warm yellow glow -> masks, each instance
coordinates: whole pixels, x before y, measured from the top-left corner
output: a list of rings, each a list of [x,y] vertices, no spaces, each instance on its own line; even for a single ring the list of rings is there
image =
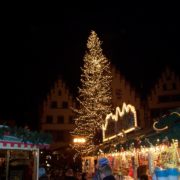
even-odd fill
[[[85,143],[86,142],[85,138],[74,138],[73,141],[75,143]]]
[[[104,141],[110,140],[118,136],[123,136],[123,133],[128,133],[136,129],[137,125],[137,117],[135,107],[129,104],[127,106],[126,103],[123,103],[122,110],[118,107],[116,107],[116,110],[115,114],[113,114],[111,113],[106,116],[105,123],[106,124],[102,125],[103,138],[103,142]],[[132,112],[134,117],[134,127],[132,127],[128,129],[124,130],[124,131],[110,137],[106,138],[105,135],[105,131],[107,130],[108,124],[109,119],[111,119],[115,121],[122,120],[117,118],[120,117],[120,118],[124,116],[126,112],[127,114],[128,112]]]
[[[173,114],[177,114],[175,115],[180,116],[180,113],[176,112],[172,112],[171,115]]]
[[[82,72],[80,82],[81,80],[81,85],[78,89],[78,96],[76,99],[79,105],[78,108],[73,108],[73,110],[76,114],[75,123],[75,128],[72,133],[76,137],[85,137],[86,141],[84,145],[84,140],[74,139],[73,148],[81,154],[87,154],[91,151],[92,152],[96,147],[94,143],[94,139],[96,135],[96,131],[95,128],[99,130],[104,122],[104,118],[111,110],[112,102],[111,83],[112,79],[109,59],[104,56],[101,46],[102,42],[99,39],[95,31],[92,30],[87,42],[87,50],[83,59],[84,63],[83,67],[81,68]]]
[[[165,126],[164,128],[156,128],[156,124],[159,122],[157,121],[153,123],[153,129],[156,131],[163,131],[169,128],[167,127],[169,126]]]

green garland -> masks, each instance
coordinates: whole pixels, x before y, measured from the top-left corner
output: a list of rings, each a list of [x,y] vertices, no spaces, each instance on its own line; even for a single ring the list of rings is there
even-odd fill
[[[48,133],[40,132],[35,131],[33,132],[28,129],[20,127],[11,127],[4,125],[0,125],[0,140],[5,140],[9,137],[13,137],[11,138],[12,140],[14,136],[15,141],[23,142],[25,143],[42,144],[50,144],[52,141],[52,135]]]

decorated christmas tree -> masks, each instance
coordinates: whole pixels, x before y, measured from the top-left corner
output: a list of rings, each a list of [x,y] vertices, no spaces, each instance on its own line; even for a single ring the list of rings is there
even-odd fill
[[[101,129],[102,123],[104,123],[105,118],[107,114],[111,112],[112,97],[111,84],[112,79],[110,67],[110,63],[106,57],[103,54],[101,46],[101,42],[98,37],[95,31],[92,30],[87,42],[87,51],[84,57],[84,65],[82,69],[81,67],[82,72],[81,79],[81,87],[79,87],[79,93],[77,99],[79,103],[79,108],[74,110],[77,116],[76,115],[75,123],[76,127],[72,133],[74,136],[81,137],[85,138],[85,143],[74,143],[74,147],[77,151],[81,151],[81,153],[86,153],[94,149],[94,140],[96,139],[97,133]]]

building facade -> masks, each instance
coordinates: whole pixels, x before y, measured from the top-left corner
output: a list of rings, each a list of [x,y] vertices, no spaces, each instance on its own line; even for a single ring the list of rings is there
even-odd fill
[[[152,90],[150,96],[149,94],[147,102],[148,112],[148,118],[150,122],[149,124],[152,124],[156,119],[157,118],[165,114],[166,114],[169,109],[173,109],[179,107],[180,107],[180,80],[178,76],[172,70],[168,68],[166,68],[164,72],[163,71],[157,82]]]
[[[72,140],[70,133],[74,128],[74,114],[71,108],[71,107],[75,107],[75,102],[74,104],[73,99],[69,92],[67,87],[66,86],[62,81],[63,80],[58,80],[53,87],[48,95],[46,100],[43,104],[43,108],[40,123],[40,128],[42,131],[51,133],[53,137],[53,141],[52,148],[61,147],[70,143],[71,143],[71,138]]]
[[[137,122],[138,126],[142,129],[147,129],[151,127],[153,123],[154,119],[164,114],[167,110],[175,108],[180,106],[180,84],[179,77],[173,72],[169,69],[167,69],[163,72],[155,86],[152,90],[150,94],[145,101],[140,98],[140,96],[132,86],[127,81],[121,73],[114,67],[112,67],[112,99],[113,109],[115,110],[116,106],[121,108],[123,103],[130,104],[135,106],[137,114]],[[72,142],[72,137],[69,133],[75,128],[74,121],[74,117],[75,115],[71,108],[72,107],[76,107],[75,101],[73,99],[68,89],[65,85],[62,80],[58,80],[53,87],[47,97],[47,101],[44,101],[40,124],[41,130],[46,132],[50,132],[53,136],[54,142],[52,146],[59,147],[66,145]]]

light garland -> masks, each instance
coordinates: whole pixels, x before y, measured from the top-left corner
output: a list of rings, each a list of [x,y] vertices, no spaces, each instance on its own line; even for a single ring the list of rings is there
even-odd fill
[[[162,128],[157,128],[156,125],[159,121],[155,121],[153,124],[153,129],[156,131],[163,131],[168,129],[168,126],[166,126]],[[176,114],[174,115],[180,116],[180,114],[177,112],[172,112],[170,115]]]
[[[169,126],[165,126],[164,128],[157,128],[156,125],[158,122],[159,121],[155,121],[153,124],[153,129],[156,131],[163,131],[169,128],[167,127]]]
[[[111,113],[106,116],[105,120],[105,124],[103,125],[102,125],[103,141],[107,141],[112,139],[118,136],[123,136],[123,133],[126,133],[124,134],[131,132],[137,128],[137,117],[135,107],[129,104],[127,106],[126,103],[123,103],[122,110],[118,107],[116,107],[116,111],[115,114],[113,114]],[[133,113],[134,121],[134,126],[128,129],[122,131],[122,128],[119,133],[110,137],[106,138],[105,133],[107,129],[109,120],[111,119],[116,122],[119,121],[119,117],[121,118],[127,113],[128,113],[131,112]]]

